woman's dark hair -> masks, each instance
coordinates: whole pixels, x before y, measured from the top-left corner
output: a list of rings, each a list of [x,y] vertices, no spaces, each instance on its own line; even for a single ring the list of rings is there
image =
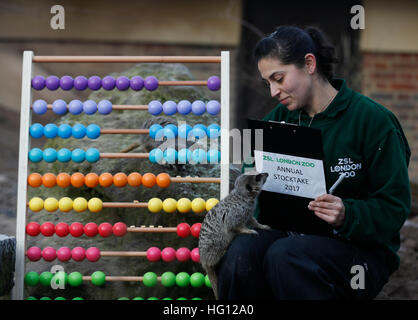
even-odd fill
[[[329,80],[333,79],[333,65],[339,61],[335,56],[335,48],[328,40],[322,31],[315,27],[310,26],[303,29],[292,26],[280,26],[270,35],[258,42],[254,50],[254,57],[257,64],[260,59],[268,57],[278,58],[284,65],[293,64],[300,68],[304,66],[305,62],[305,54],[310,53],[315,55],[317,62],[317,70],[319,75]]]

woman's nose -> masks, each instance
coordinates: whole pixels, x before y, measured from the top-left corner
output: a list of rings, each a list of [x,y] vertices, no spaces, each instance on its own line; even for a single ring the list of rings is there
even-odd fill
[[[280,88],[276,85],[272,84],[270,87],[271,97],[273,98],[279,95],[280,93]]]

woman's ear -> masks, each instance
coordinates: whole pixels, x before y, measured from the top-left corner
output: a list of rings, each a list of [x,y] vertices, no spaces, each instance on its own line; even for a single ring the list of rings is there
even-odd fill
[[[317,63],[315,55],[311,53],[307,53],[305,56],[305,66],[308,73],[308,74],[312,75],[315,73],[316,69]]]

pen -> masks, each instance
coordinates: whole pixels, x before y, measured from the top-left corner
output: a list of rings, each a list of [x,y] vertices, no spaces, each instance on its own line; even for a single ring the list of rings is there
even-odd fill
[[[345,177],[345,175],[346,174],[342,173],[337,180],[332,186],[329,190],[328,194],[333,194],[333,193],[337,187],[342,181]]]

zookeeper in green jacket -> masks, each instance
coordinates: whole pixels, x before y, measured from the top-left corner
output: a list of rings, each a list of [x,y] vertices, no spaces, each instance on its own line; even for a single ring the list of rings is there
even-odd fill
[[[348,88],[345,81],[333,78],[334,48],[319,29],[313,27],[301,28],[290,26],[280,26],[275,32],[258,42],[254,52],[255,59],[263,82],[269,87],[270,95],[280,102],[263,120],[279,121],[321,129],[324,148],[324,168],[327,185],[332,185],[342,172],[347,176],[333,194],[324,194],[309,202],[308,208],[312,214],[329,224],[334,232],[329,236],[289,232],[281,229],[279,219],[280,203],[274,208],[263,207],[262,199],[258,199],[255,213],[262,224],[268,222],[273,230],[258,230],[259,236],[240,234],[233,241],[218,267],[218,292],[221,299],[372,299],[379,293],[391,274],[399,267],[400,230],[410,212],[411,202],[408,170],[410,150],[400,124],[392,112],[370,99]],[[360,276],[360,268],[364,277],[363,285],[355,276]]]

